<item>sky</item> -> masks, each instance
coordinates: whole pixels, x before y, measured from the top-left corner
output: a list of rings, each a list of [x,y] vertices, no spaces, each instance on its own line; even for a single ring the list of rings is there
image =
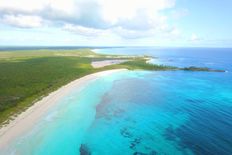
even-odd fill
[[[232,47],[232,0],[0,0],[0,46],[159,46],[172,47],[176,46],[180,47]]]

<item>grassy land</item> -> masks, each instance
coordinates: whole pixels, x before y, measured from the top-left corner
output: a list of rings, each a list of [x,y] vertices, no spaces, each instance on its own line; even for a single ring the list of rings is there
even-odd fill
[[[23,111],[30,106],[37,100],[73,80],[92,73],[104,70],[111,69],[109,68],[104,68],[94,69],[91,65],[91,61],[110,59],[116,58],[126,59],[127,57],[114,56],[108,55],[103,55],[97,54],[87,49],[81,50],[68,50],[64,51],[46,50],[38,50],[34,51],[0,52],[0,123],[2,123],[12,116],[17,114]],[[113,67],[118,68],[124,68],[121,66]]]
[[[130,70],[138,70],[136,69],[144,70],[148,70],[159,71],[163,70],[161,71],[168,70],[175,70],[179,69],[177,67],[169,66],[161,65],[157,65],[146,63],[146,60],[142,58],[135,58],[137,59],[133,59],[133,61],[128,61],[118,65],[116,65],[116,67],[120,67],[129,69]],[[110,67],[112,67],[111,65]]]
[[[88,74],[105,70],[122,68],[126,68],[131,70],[135,69],[158,70],[179,70],[180,68],[168,66],[164,66],[148,64],[146,63],[146,59],[143,57],[130,57],[110,55],[102,55],[94,53],[86,48],[81,50],[68,50],[64,51],[46,50],[27,51],[7,52],[0,52],[0,123],[7,122],[11,116],[18,114],[23,111],[44,96],[75,79],[79,78]],[[91,61],[110,59],[116,59],[114,58],[126,59],[130,59],[130,61],[121,64],[108,66],[96,69],[91,66]],[[189,70],[185,68],[184,70]]]

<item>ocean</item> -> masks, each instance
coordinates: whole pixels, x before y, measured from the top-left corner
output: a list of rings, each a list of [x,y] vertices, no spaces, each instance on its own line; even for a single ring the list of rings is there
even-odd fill
[[[117,54],[138,55],[144,55],[153,56],[159,59],[153,59],[151,62],[158,64],[162,64],[175,66],[182,67],[196,66],[201,67],[208,67],[217,69],[232,70],[232,48],[196,48],[198,47],[192,48],[174,48],[152,47],[130,47],[126,48],[120,47],[122,48],[114,48],[96,49],[93,51],[106,54]]]
[[[193,154],[200,155],[232,155],[232,149],[232,49],[226,48],[161,48],[147,47],[133,48],[113,48],[95,49],[96,52],[111,54],[150,55],[158,58],[151,60],[151,63],[155,63],[185,67],[192,66],[209,67],[215,69],[221,69],[229,71],[224,73],[218,72],[163,71],[125,71],[109,75],[90,82],[84,87],[73,92],[63,98],[54,108],[50,109],[38,123],[34,125],[33,129],[13,142],[2,154],[39,155],[84,155],[88,154],[95,155],[160,155],[189,155]]]

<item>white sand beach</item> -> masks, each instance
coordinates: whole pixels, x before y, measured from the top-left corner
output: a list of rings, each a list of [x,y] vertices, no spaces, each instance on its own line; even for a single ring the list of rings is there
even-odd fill
[[[88,75],[81,78],[73,81],[66,85],[51,93],[47,96],[43,98],[25,111],[19,115],[13,120],[11,122],[0,129],[0,150],[6,146],[16,138],[22,134],[30,130],[33,126],[42,116],[44,114],[51,108],[63,97],[69,93],[74,89],[77,89],[81,87],[86,85],[89,82],[103,76],[110,75],[108,74],[124,71],[127,69],[114,69],[116,70],[112,70],[104,71]]]

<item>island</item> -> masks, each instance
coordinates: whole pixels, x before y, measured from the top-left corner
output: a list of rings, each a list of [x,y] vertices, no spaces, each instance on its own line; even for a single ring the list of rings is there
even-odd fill
[[[80,49],[76,50],[32,50],[4,51],[0,52],[0,123],[2,127],[7,124],[18,115],[46,96],[63,86],[66,85],[72,81],[91,74],[108,70],[115,70],[119,69],[136,70],[163,71],[176,71],[180,70],[185,71],[196,71],[219,72],[225,72],[222,70],[218,70],[202,67],[191,67],[181,68],[173,66],[158,65],[149,63],[147,63],[147,60],[154,57],[146,56],[138,56],[116,55],[98,54],[88,49]]]

